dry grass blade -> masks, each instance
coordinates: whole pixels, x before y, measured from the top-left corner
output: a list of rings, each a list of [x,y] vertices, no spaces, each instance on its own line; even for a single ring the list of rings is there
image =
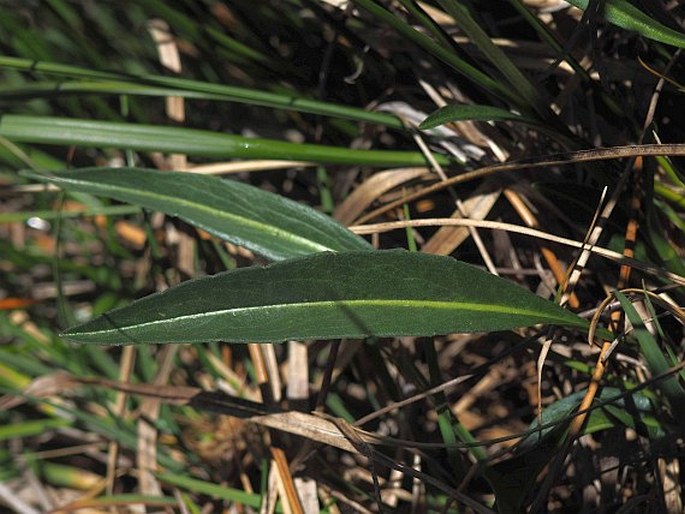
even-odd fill
[[[601,231],[596,228],[601,215],[602,206],[604,202],[606,194],[606,187],[603,191],[599,202],[589,226],[584,240],[585,248],[581,250],[576,259],[574,264],[570,267],[571,271],[566,282],[566,286],[560,301],[561,306],[565,304],[570,292],[574,289],[578,282],[591,254],[591,248],[597,244]]]
[[[597,242],[601,233],[601,227],[597,227],[597,221],[600,216],[600,212],[606,191],[606,187],[594,215],[583,242],[585,246],[578,255],[575,264],[570,267],[571,273],[567,274],[567,279],[564,284],[563,289],[563,293],[559,301],[560,305],[565,305],[566,301],[570,299],[574,287],[591,254],[591,249]],[[538,412],[540,417],[542,414],[542,378],[543,368],[550,349],[553,342],[553,338],[548,338],[544,342],[537,361],[537,392]]]
[[[249,160],[251,161],[232,162],[225,162],[206,164],[198,164],[190,165],[184,169],[178,171],[186,171],[203,174],[216,175],[246,173],[295,168],[315,167],[317,165],[311,162],[301,161],[273,160]]]
[[[504,194],[526,225],[531,228],[539,229],[540,225],[538,220],[519,193],[508,188],[504,190]],[[557,282],[562,288],[566,286],[567,273],[560,262],[553,250],[545,246],[540,246],[541,253],[554,276]],[[575,294],[571,293],[569,300],[569,306],[574,309],[579,308],[580,302]]]
[[[112,441],[109,446],[107,464],[107,490],[110,495],[113,492],[116,473],[117,473],[116,466],[119,448],[117,441]],[[119,381],[126,382],[130,380],[135,360],[136,352],[136,348],[132,346],[123,350],[119,373]],[[118,392],[113,409],[114,413],[119,417],[123,418],[126,412],[126,406],[127,394],[124,392]]]
[[[441,218],[433,218],[429,219],[410,220],[364,225],[357,225],[349,228],[354,232],[361,235],[379,233],[411,227],[449,226],[471,226],[511,232],[529,236],[579,249],[584,249],[584,243],[578,241],[557,236],[533,229],[511,224],[484,220]],[[685,277],[651,265],[643,263],[634,259],[625,257],[619,253],[603,247],[593,247],[590,252],[620,264],[625,263],[645,273],[660,277],[680,285],[685,285]]]
[[[455,250],[468,238],[469,232],[465,227],[457,227],[443,226],[422,246],[421,251],[428,253],[440,255],[449,255]],[[484,220],[488,215],[496,203],[501,193],[500,190],[489,192],[491,188],[488,181],[484,181],[483,185],[462,203],[469,219]],[[457,219],[465,218],[461,214],[460,209],[456,209],[451,217]]]
[[[331,418],[293,411],[281,413],[275,413],[251,418],[250,421],[254,422],[263,426],[300,436],[315,442],[341,449],[355,454],[360,453],[357,449],[341,431]],[[371,436],[361,435],[359,437],[367,444],[376,444],[377,440]]]
[[[131,384],[96,378],[78,378],[70,377],[71,383],[91,384],[157,399],[167,404],[184,405],[191,405],[197,408],[249,420],[262,426],[297,435],[316,442],[354,453],[358,452],[330,419],[295,411],[283,412],[275,411],[257,402],[234,398],[222,393],[207,392],[198,388],[179,386],[158,386],[151,384]],[[374,437],[362,435],[363,440],[371,444],[378,440]]]
[[[284,508],[287,514],[305,514],[293,480],[284,451],[280,448],[271,445],[270,449],[277,471],[275,475],[278,481],[279,494],[283,500]]]
[[[356,223],[364,223],[404,204],[412,202],[429,194],[440,191],[453,185],[467,182],[499,173],[521,170],[578,163],[617,159],[641,156],[685,156],[685,144],[650,144],[646,145],[628,145],[569,152],[486,166],[478,169],[462,173],[447,180],[422,189],[404,198],[385,205],[359,218]]]
[[[0,398],[0,409],[7,410],[15,408],[25,403],[27,397],[44,398],[55,397],[68,391],[78,385],[70,374],[62,371],[59,371],[54,373],[40,376],[24,386],[22,389],[22,395],[5,395]]]
[[[583,426],[587,420],[587,415],[600,387],[601,383],[606,367],[604,363],[604,356],[610,348],[610,342],[603,345],[585,395],[579,407],[580,414],[573,418],[563,445],[556,454],[550,469],[543,483],[532,507],[532,512],[540,512],[546,509],[544,506],[551,488],[558,476],[572,443],[581,432]]]
[[[40,512],[32,507],[26,502],[17,496],[16,492],[0,481],[0,499],[15,512],[19,514],[39,514]]]
[[[296,341],[288,341],[288,348],[287,386],[286,393],[290,406],[297,405],[304,407],[309,397],[309,380],[308,357],[308,348],[306,344]]]
[[[430,169],[423,167],[418,167],[414,168],[403,168],[383,171],[374,174],[359,186],[337,206],[332,216],[346,226],[351,224],[364,210],[385,193],[395,188],[412,180],[430,175]]]
[[[264,403],[268,405],[276,405],[281,396],[280,377],[273,345],[248,344],[248,348],[256,373],[257,382],[261,390]],[[277,488],[287,514],[303,514],[303,508],[297,493],[283,449],[272,443],[269,447],[275,468],[275,477]]]
[[[160,62],[165,68],[176,74],[182,73],[182,66],[178,47],[167,22],[161,19],[153,19],[148,22],[148,31],[156,45]],[[165,108],[167,116],[172,120],[179,123],[185,122],[186,115],[185,110],[185,99],[179,96],[169,96],[165,98]],[[187,165],[187,157],[182,154],[173,154],[170,158],[170,165],[171,169],[184,169]]]
[[[162,492],[159,482],[153,472],[158,469],[157,450],[158,431],[154,424],[158,420],[161,403],[159,399],[153,398],[146,398],[142,401],[140,409],[145,415],[138,420],[137,463],[139,474],[140,493],[153,496],[161,496]],[[178,346],[166,346],[159,353],[160,367],[152,385],[159,387],[166,384],[173,368],[174,359],[178,350]]]
[[[308,409],[309,387],[308,348],[306,344],[296,341],[288,341],[287,386],[286,393],[289,409],[302,411]],[[293,481],[299,497],[305,514],[313,514],[318,513],[320,509],[317,494],[318,483],[314,478],[297,477]],[[295,457],[292,462],[294,467],[299,457]],[[303,454],[302,449],[298,455]]]
[[[494,514],[494,511],[480,504],[464,494],[444,483],[428,475],[403,464],[397,462],[374,450],[360,432],[360,431],[340,418],[330,418],[332,423],[336,425],[338,429],[356,449],[358,453],[365,456],[374,462],[384,465],[392,469],[396,469],[410,476],[422,480],[426,483],[434,486],[458,501],[466,505],[471,508],[476,512],[483,514]]]

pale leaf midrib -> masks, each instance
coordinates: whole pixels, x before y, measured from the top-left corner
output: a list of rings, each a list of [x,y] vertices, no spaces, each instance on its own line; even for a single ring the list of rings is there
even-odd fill
[[[536,317],[541,324],[546,320],[560,322],[564,320],[559,316],[555,316],[537,311],[497,304],[488,304],[465,302],[455,302],[424,300],[363,299],[365,300],[352,300],[305,302],[296,302],[283,304],[265,305],[214,310],[176,316],[172,318],[156,320],[116,327],[109,329],[85,332],[79,331],[70,334],[68,330],[66,335],[83,336],[105,334],[124,330],[139,329],[159,325],[166,325],[189,320],[223,316],[229,314],[242,314],[252,311],[275,309],[318,307],[329,307],[333,308],[362,306],[363,307],[404,307],[412,309],[427,309],[499,313],[521,316]]]
[[[159,201],[167,201],[180,204],[185,207],[205,212],[207,214],[226,218],[269,234],[280,239],[285,239],[289,242],[298,243],[303,247],[307,248],[311,248],[313,252],[334,251],[336,250],[327,246],[302,237],[292,232],[275,227],[272,225],[261,223],[248,218],[236,215],[229,212],[215,209],[198,203],[194,203],[174,196],[169,196],[145,190],[132,190],[128,188],[116,185],[109,184],[105,187],[91,182],[71,178],[57,177],[48,177],[51,181],[58,182],[64,182],[89,187],[106,194],[106,190],[110,188],[124,194],[132,194],[147,197]],[[216,230],[216,229],[208,227],[203,223],[208,230]]]

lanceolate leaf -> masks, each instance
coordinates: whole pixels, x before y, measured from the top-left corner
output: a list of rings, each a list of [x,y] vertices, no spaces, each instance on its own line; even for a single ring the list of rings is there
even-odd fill
[[[456,121],[472,120],[477,121],[490,121],[509,120],[532,124],[536,124],[535,120],[519,115],[513,113],[505,109],[484,105],[462,105],[452,104],[443,107],[433,112],[419,125],[419,129],[425,130]]]
[[[186,282],[161,293],[155,294],[66,331],[63,336],[77,342],[112,344],[221,341],[232,342],[280,342],[290,339],[324,339],[348,337],[412,335],[416,336],[463,332],[502,330],[542,323],[586,327],[586,321],[512,283],[450,258],[400,251],[381,251],[377,252],[325,253],[276,263],[263,268],[250,267]]]
[[[564,423],[570,421],[570,414],[577,409],[588,390],[584,389],[559,400],[544,408],[540,417],[531,423],[529,430],[539,429],[541,425],[545,428],[523,439],[516,451],[520,452],[533,448],[539,440],[553,430],[554,426],[549,426],[554,423]],[[623,423],[631,428],[635,428],[635,418],[631,418],[626,411],[626,400],[619,389],[612,387],[604,387],[598,395],[598,401],[605,402],[615,399],[613,403],[605,405],[602,409],[613,407],[623,409],[625,414],[615,421]],[[643,424],[642,428],[655,429],[663,435],[663,431],[654,425],[652,416],[655,410],[650,399],[644,395],[637,392],[630,396],[629,405],[639,414]],[[603,428],[596,418],[603,421],[605,417],[601,415],[601,408],[590,411],[589,419],[584,429],[584,433],[593,433]]]
[[[306,206],[283,197],[240,182],[203,175],[183,172],[169,172],[132,168],[88,168],[46,175],[24,172],[23,175],[70,190],[104,196],[177,216],[215,235],[275,260],[284,259],[324,251],[372,250],[371,245],[329,217]]]
[[[660,23],[653,19],[626,0],[606,0],[602,2],[602,14],[605,19],[611,23],[625,29],[634,31],[647,38],[681,48],[685,48],[685,34],[672,29]],[[589,0],[566,0],[571,4],[585,11],[589,4]]]

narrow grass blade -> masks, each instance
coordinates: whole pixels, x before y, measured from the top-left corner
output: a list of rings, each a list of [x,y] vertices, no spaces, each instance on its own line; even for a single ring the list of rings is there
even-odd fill
[[[671,367],[653,335],[647,330],[642,319],[635,308],[627,297],[618,291],[614,291],[615,296],[621,305],[628,319],[634,328],[633,333],[638,342],[641,352],[644,357],[651,372],[655,376],[660,375],[666,372]],[[671,402],[673,407],[677,409],[676,416],[683,416],[682,408],[685,407],[685,391],[679,382],[677,376],[673,377],[657,382],[657,387],[668,397]]]
[[[240,182],[199,174],[131,168],[87,168],[46,175],[25,172],[24,175],[37,180],[54,184],[67,190],[104,196],[177,216],[224,239],[245,247],[269,258],[279,260],[324,251],[337,251],[372,250],[372,246],[326,215],[286,198]]]
[[[255,267],[240,269],[189,281],[159,294],[155,294],[66,331],[63,336],[75,342],[111,344],[223,341],[230,342],[280,342],[290,339],[323,339],[374,336],[416,336],[463,332],[503,330],[542,323],[587,327],[586,321],[512,283],[450,258],[400,251],[380,251],[376,252],[326,253],[276,263],[264,268]]]
[[[0,224],[7,223],[23,222],[33,218],[45,219],[43,220],[85,217],[100,215],[113,216],[138,213],[140,209],[133,206],[117,206],[98,207],[80,211],[61,211],[57,210],[43,211],[25,211],[0,213]]]
[[[467,6],[460,2],[453,0],[439,0],[439,4],[450,14],[459,28],[465,33],[485,56],[496,68],[509,84],[500,84],[501,88],[505,89],[509,88],[514,96],[521,99],[515,105],[520,109],[524,109],[536,112],[543,119],[549,116],[549,108],[544,99],[544,90],[534,86],[531,82],[517,67],[502,50],[493,43],[492,39],[474,19]]]
[[[120,73],[96,70],[58,63],[37,61],[7,56],[0,56],[0,67],[76,78],[82,80],[106,81],[100,84],[89,82],[68,82],[44,86],[38,84],[28,85],[29,91],[42,92],[49,94],[61,94],[61,88],[67,93],[74,93],[80,90],[90,93],[101,93],[166,96],[165,89],[171,89],[173,95],[199,99],[232,101],[252,105],[257,105],[373,123],[384,125],[393,128],[403,130],[404,126],[398,118],[388,113],[368,111],[360,108],[303,98],[295,93],[289,94],[277,93],[251,88],[246,88],[153,74],[131,75]]]
[[[10,424],[0,427],[0,441],[11,439],[36,436],[44,433],[48,431],[69,426],[73,423],[69,420],[60,418],[48,418],[42,419]]]
[[[63,162],[46,153],[39,150],[14,144],[3,138],[0,138],[0,162],[4,163],[16,169],[26,168],[37,169],[52,169],[64,167],[64,162]]]
[[[256,508],[260,507],[263,501],[262,495],[247,492],[229,487],[224,484],[214,484],[184,475],[167,472],[156,474],[160,481],[187,490],[202,494],[235,502],[244,505]],[[275,513],[283,513],[282,505],[278,503],[275,508]]]
[[[427,164],[425,157],[419,152],[400,151],[358,150],[348,148],[309,144],[301,144],[258,138],[250,138],[229,134],[185,128],[52,117],[13,115],[4,115],[0,120],[0,135],[14,142],[21,142],[58,145],[73,145],[102,148],[123,148],[140,151],[155,151],[218,158],[271,159],[299,160],[325,163],[384,166],[421,165]],[[449,160],[443,156],[435,155],[441,164],[448,164]]]
[[[443,46],[424,34],[418,31],[398,17],[372,0],[355,0],[355,3],[395,29],[403,36],[422,48],[430,54],[444,62],[461,74],[488,91],[503,99],[517,103],[519,98],[515,93],[467,62],[458,57],[452,49]]]
[[[636,32],[645,37],[650,39],[681,48],[685,48],[685,34],[672,29],[660,23],[653,19],[626,0],[606,0],[602,2],[603,8],[603,17],[609,22],[622,28]],[[583,10],[587,9],[590,0],[566,0],[571,4]]]

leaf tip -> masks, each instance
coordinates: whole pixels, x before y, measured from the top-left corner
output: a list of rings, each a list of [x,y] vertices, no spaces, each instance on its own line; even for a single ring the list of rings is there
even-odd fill
[[[436,126],[435,122],[431,119],[431,115],[425,119],[418,125],[418,129],[421,130],[428,130],[433,128]]]

